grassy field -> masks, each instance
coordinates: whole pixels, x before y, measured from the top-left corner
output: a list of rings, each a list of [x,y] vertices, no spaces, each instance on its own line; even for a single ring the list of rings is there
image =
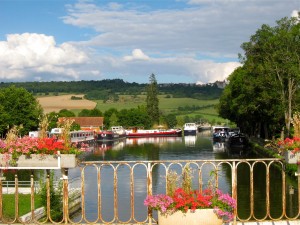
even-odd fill
[[[62,109],[67,109],[73,111],[76,115],[83,109],[92,109],[95,107],[103,112],[111,108],[116,108],[117,110],[135,108],[141,105],[145,105],[146,95],[138,95],[134,96],[128,95],[119,95],[119,102],[112,102],[108,101],[104,103],[103,100],[92,101],[86,100],[71,100],[71,96],[83,96],[81,95],[71,95],[67,95],[55,96],[48,96],[38,97],[38,99],[43,108],[46,113],[54,111],[57,112]],[[195,117],[193,116],[199,116],[210,121],[217,121],[221,123],[225,122],[225,120],[219,117],[216,111],[214,106],[218,103],[219,99],[213,100],[200,100],[189,98],[166,98],[166,95],[159,95],[159,107],[162,112],[167,114],[173,113],[178,115]],[[184,107],[186,106],[197,106],[195,107],[212,106],[205,108],[190,112],[186,111],[179,111],[177,107]]]
[[[4,218],[9,219],[13,219],[15,216],[15,195],[13,194],[4,194],[3,197],[3,214]],[[19,217],[21,214],[21,216],[31,211],[31,198],[30,194],[19,194]],[[35,209],[36,209],[42,206],[40,199],[38,195],[36,195],[34,201],[35,199]]]

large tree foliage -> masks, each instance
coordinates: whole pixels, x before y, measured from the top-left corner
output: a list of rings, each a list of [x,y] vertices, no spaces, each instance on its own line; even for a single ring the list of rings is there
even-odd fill
[[[282,121],[282,111],[278,107],[280,104],[279,98],[277,93],[268,88],[268,85],[264,85],[266,81],[260,76],[252,74],[246,70],[246,67],[239,67],[228,77],[229,83],[225,88],[220,100],[218,107],[219,114],[228,119],[235,122],[240,127],[242,131],[247,133],[250,135],[260,135],[267,137],[277,132]]]
[[[300,80],[300,25],[297,18],[284,18],[276,22],[276,26],[263,25],[250,39],[250,41],[242,44],[242,48],[245,52],[244,56],[240,56],[243,66],[235,71],[229,78],[229,84],[225,89],[220,101],[219,108],[220,115],[224,117],[232,120],[252,134],[262,134],[266,137],[273,134],[280,129],[279,126],[284,126],[282,122],[283,120],[288,133],[289,133],[292,113],[296,106],[295,103]]]
[[[85,109],[81,110],[78,114],[79,117],[102,117],[103,115],[103,113],[98,109],[95,108],[91,110],[87,109]]]
[[[42,109],[40,105],[33,95],[23,88],[18,88],[14,86],[9,87],[0,89],[0,134],[5,135],[10,128],[15,125],[18,126],[22,125],[23,128],[19,131],[21,135],[28,134],[29,131],[37,129],[39,124],[39,119],[42,114]]]
[[[263,74],[273,87],[273,90],[279,92],[282,107],[284,111],[285,126],[289,135],[292,113],[295,107],[295,98],[298,88],[300,80],[300,25],[297,18],[294,17],[290,19],[284,18],[278,21],[276,26],[272,27],[264,24],[251,38],[250,42],[246,42],[242,46],[245,52],[245,57],[244,59],[245,65],[253,71],[258,71]]]
[[[138,106],[140,107],[129,109],[123,109],[117,114],[120,125],[121,125],[124,127],[132,127],[134,126],[139,127],[143,127],[147,129],[151,127],[151,121],[146,109],[144,106]]]
[[[159,122],[159,103],[158,94],[159,94],[157,82],[154,74],[151,74],[149,79],[149,83],[147,87],[147,93],[146,102],[147,112],[151,120],[152,124],[156,123],[157,125]]]

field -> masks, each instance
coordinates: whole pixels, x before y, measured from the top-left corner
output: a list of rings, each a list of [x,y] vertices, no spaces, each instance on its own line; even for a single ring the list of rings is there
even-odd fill
[[[71,97],[74,96],[79,97],[83,97],[83,95],[63,95],[59,96],[55,96],[39,97],[37,98],[39,102],[44,110],[45,113],[53,112],[58,112],[62,109],[74,110],[79,109],[79,110],[84,109],[91,109],[95,108],[96,104],[95,102],[83,99],[81,100],[71,100]]]
[[[109,101],[105,103],[101,100],[94,101],[84,100],[71,100],[71,96],[81,97],[84,95],[62,95],[60,96],[50,96],[38,97],[38,99],[43,108],[45,113],[48,113],[53,111],[57,112],[62,109],[67,109],[73,111],[76,115],[83,109],[91,109],[96,108],[103,112],[111,108],[116,108],[117,110],[135,108],[142,105],[145,105],[146,95],[138,95],[134,96],[128,95],[119,95],[119,102],[111,102]],[[214,120],[217,121],[224,122],[224,119],[220,118],[217,113],[214,107],[218,102],[218,99],[214,100],[200,100],[189,98],[168,98],[164,95],[159,95],[159,108],[163,113],[168,114],[173,113],[177,115],[188,116],[200,116],[210,121]],[[206,108],[193,111],[179,111],[177,107],[185,107],[187,106],[194,106],[198,107],[207,106],[212,106]]]

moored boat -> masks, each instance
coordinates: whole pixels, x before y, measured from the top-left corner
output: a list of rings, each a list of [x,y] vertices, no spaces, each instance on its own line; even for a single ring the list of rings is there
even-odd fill
[[[80,130],[76,131],[71,131],[70,134],[71,142],[74,143],[87,142],[94,141],[95,139],[95,132],[92,130]],[[50,137],[55,135],[59,137],[63,132],[63,128],[53,128],[49,134]]]
[[[96,135],[96,140],[99,141],[113,141],[119,139],[119,137],[120,135],[110,130],[102,130],[104,131],[97,132]]]
[[[231,135],[228,139],[227,144],[229,148],[244,148],[248,147],[249,143],[248,137],[244,134],[242,133],[239,133]]]
[[[140,129],[132,129],[130,130],[126,130],[126,137],[152,137],[169,136],[181,136],[182,132],[182,130],[180,129],[152,129],[148,130]]]
[[[125,138],[126,136],[126,130],[121,126],[112,126],[111,129],[111,131],[119,135],[119,138]]]
[[[216,142],[225,142],[226,140],[229,136],[229,132],[230,128],[225,126],[213,126],[212,129],[213,137],[213,141]]]
[[[184,126],[184,133],[185,137],[187,135],[196,135],[197,133],[198,128],[196,124],[197,123],[185,123]]]
[[[124,138],[126,137],[126,133],[124,128],[121,126],[112,126],[110,130],[105,130],[98,132],[97,132],[96,136],[96,140],[99,141],[114,141],[119,139]]]

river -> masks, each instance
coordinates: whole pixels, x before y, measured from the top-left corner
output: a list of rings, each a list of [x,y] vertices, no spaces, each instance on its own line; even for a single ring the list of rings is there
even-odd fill
[[[176,137],[145,138],[127,139],[112,143],[98,143],[94,148],[93,153],[86,154],[83,161],[137,161],[160,160],[175,160],[230,159],[234,158],[245,159],[254,159],[258,157],[250,149],[241,151],[230,152],[226,150],[224,143],[213,143],[211,134],[208,130],[204,132],[199,132],[196,136]],[[88,166],[85,170],[85,202],[86,206],[85,213],[87,221],[94,221],[98,216],[97,208],[98,204],[97,193],[97,169],[93,166]],[[100,175],[105,182],[101,183],[101,191],[103,195],[101,212],[105,221],[109,221],[113,220],[114,201],[113,196],[113,171],[108,168],[104,168]],[[238,173],[238,211],[240,218],[246,219],[249,214],[249,206],[250,175],[249,171],[241,166]],[[266,187],[264,167],[257,166],[254,171],[255,201],[255,215],[258,219],[264,217],[266,209],[265,192]],[[135,216],[139,221],[144,219],[146,215],[146,211],[142,201],[145,197],[146,179],[144,179],[145,173],[137,171],[135,181],[136,194],[135,201]],[[270,197],[271,205],[271,211],[275,218],[281,214],[281,203],[280,199],[281,193],[281,173],[275,168],[270,168],[274,175],[270,176],[272,185],[271,189],[273,192]],[[130,190],[124,186],[118,187],[118,208],[119,218],[123,221],[130,219]],[[298,212],[297,187],[294,179],[288,179],[287,187],[294,187],[295,190],[293,195],[287,194],[287,205],[289,216],[293,216]],[[231,192],[231,180],[227,177],[231,170],[223,168],[221,173],[224,177],[219,184],[223,191]],[[121,168],[118,172],[119,181],[117,182],[128,184],[130,174],[125,168]],[[157,193],[161,192],[163,185],[158,182],[161,175],[158,168],[156,180],[153,181],[153,192]],[[70,179],[81,176],[78,168],[69,170]],[[79,220],[80,216],[76,216],[73,221]]]

